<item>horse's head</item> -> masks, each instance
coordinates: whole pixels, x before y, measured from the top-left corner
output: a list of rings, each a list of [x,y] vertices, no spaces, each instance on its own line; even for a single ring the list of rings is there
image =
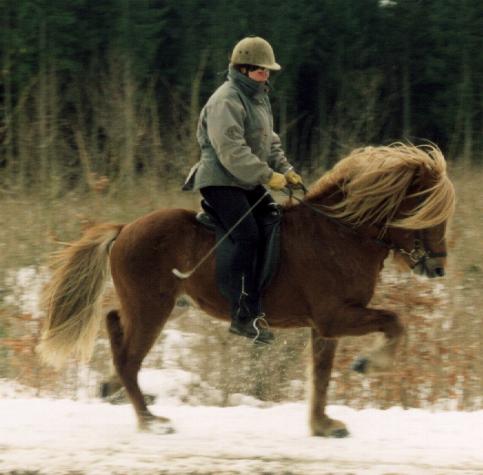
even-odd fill
[[[409,268],[418,275],[423,275],[430,278],[445,276],[445,270],[447,251],[445,235],[446,223],[444,222],[435,226],[420,230],[407,230],[399,228],[392,228],[388,231],[387,236],[394,247],[394,257],[395,261]]]
[[[441,152],[435,148],[430,148],[425,157],[421,156],[414,171],[405,196],[390,222],[387,232],[388,237],[394,248],[394,254],[396,261],[402,262],[417,274],[426,276],[431,278],[444,276],[447,252],[445,234],[446,236],[447,221],[454,212],[455,197],[453,185],[446,175],[446,166]]]
[[[440,150],[432,145],[416,146],[397,143],[387,147],[368,147],[356,150],[337,164],[334,169],[319,180],[306,197],[314,202],[324,202],[324,212],[345,222],[355,228],[371,227],[379,231],[378,237],[395,250],[396,259],[417,273],[433,277],[444,275],[446,252],[445,232],[447,223],[454,211],[455,195],[453,186],[446,173],[446,162]]]

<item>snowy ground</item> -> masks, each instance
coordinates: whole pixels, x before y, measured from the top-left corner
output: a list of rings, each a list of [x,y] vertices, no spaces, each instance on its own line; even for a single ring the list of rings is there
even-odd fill
[[[152,409],[157,414],[170,417],[176,430],[175,434],[161,435],[137,432],[132,408],[128,405],[115,406],[95,400],[82,401],[40,399],[5,390],[7,382],[0,381],[0,437],[0,474],[18,475],[63,474],[79,475],[212,474],[277,474],[284,475],[355,474],[359,475],[434,474],[483,474],[483,411],[471,413],[392,409],[384,411],[368,409],[356,411],[346,407],[336,406],[330,408],[330,415],[347,423],[352,435],[346,439],[322,439],[308,436],[307,408],[305,403],[280,404],[264,407],[255,401],[245,400],[243,405],[225,408],[181,405],[177,396],[163,392]],[[166,388],[162,372],[150,372],[144,385],[154,386],[152,378],[158,377],[157,384]],[[165,373],[164,378],[169,378],[172,385],[175,374]]]
[[[386,411],[371,409],[357,411],[343,406],[329,407],[329,415],[346,423],[352,435],[345,439],[327,439],[311,437],[308,431],[306,403],[268,405],[247,396],[234,394],[228,399],[232,407],[223,408],[204,405],[183,405],[181,401],[201,402],[192,397],[190,384],[194,382],[203,395],[203,402],[224,399],[196,376],[176,368],[176,356],[188,347],[187,340],[191,336],[167,329],[163,343],[163,370],[146,370],[141,373],[141,386],[148,393],[158,395],[152,412],[172,418],[175,434],[163,435],[137,432],[133,409],[128,405],[111,405],[89,397],[95,392],[89,389],[89,373],[85,378],[80,374],[79,401],[34,398],[32,392],[7,381],[0,380],[0,475],[189,475],[249,475],[429,475],[483,474],[483,411],[471,413],[392,409]],[[36,299],[22,303],[35,311]]]

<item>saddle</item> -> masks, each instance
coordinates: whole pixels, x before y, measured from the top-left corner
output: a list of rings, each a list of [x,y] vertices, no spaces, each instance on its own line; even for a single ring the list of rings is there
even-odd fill
[[[280,257],[280,234],[282,214],[280,206],[275,203],[272,203],[257,212],[257,221],[261,235],[261,239],[262,245],[258,255],[258,278],[257,287],[260,292],[268,287],[278,269]],[[230,281],[230,270],[226,264],[234,244],[230,238],[224,240],[215,252],[218,286],[222,294],[226,297],[229,295],[229,291],[226,287],[226,283]],[[217,242],[228,232],[218,219],[215,211],[206,200],[202,200],[201,204],[203,211],[199,212],[196,216],[197,221],[211,231],[215,233]]]

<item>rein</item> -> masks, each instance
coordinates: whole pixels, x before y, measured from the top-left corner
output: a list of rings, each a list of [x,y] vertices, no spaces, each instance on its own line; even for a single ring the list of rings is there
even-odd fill
[[[447,256],[446,252],[432,252],[426,245],[425,239],[422,231],[417,231],[417,237],[414,241],[414,247],[410,252],[404,249],[380,239],[361,235],[357,230],[335,218],[334,218],[318,208],[303,200],[294,195],[294,191],[298,189],[302,190],[305,196],[308,190],[303,183],[295,186],[291,186],[281,190],[284,193],[291,199],[295,199],[300,204],[308,208],[317,214],[321,215],[329,221],[335,224],[346,232],[365,240],[386,248],[388,251],[392,250],[400,254],[408,257],[415,268],[419,264],[424,264],[427,259]]]

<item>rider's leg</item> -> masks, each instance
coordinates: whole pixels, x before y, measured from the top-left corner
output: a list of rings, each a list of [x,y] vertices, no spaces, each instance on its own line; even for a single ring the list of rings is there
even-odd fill
[[[230,237],[234,244],[229,266],[231,274],[230,299],[232,310],[232,324],[231,331],[245,336],[254,337],[258,336],[259,341],[272,339],[273,335],[268,330],[258,330],[253,326],[253,322],[260,314],[260,298],[257,286],[257,259],[259,240],[260,236],[257,223],[251,212],[231,233]],[[214,209],[218,218],[226,229],[230,228],[249,210],[253,203],[246,190],[235,187],[208,187],[201,189],[201,194]]]

